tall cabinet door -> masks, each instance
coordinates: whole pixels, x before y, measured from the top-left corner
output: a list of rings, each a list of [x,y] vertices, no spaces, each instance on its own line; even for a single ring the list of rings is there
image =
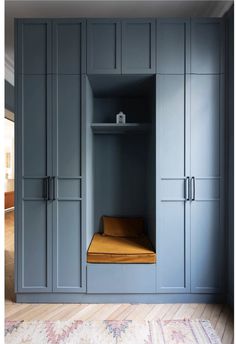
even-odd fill
[[[191,292],[198,292],[210,293],[222,291],[224,278],[223,272],[224,266],[224,218],[223,214],[224,194],[223,186],[224,178],[224,151],[223,153],[224,141],[223,100],[222,98],[224,79],[222,75],[191,75],[191,174],[192,178],[191,215]]]
[[[52,149],[50,140],[51,124],[51,76],[46,73],[50,68],[50,50],[48,44],[51,37],[51,25],[49,21],[41,20],[18,20],[16,26],[17,39],[16,54],[17,58],[15,78],[16,82],[16,156],[16,206],[15,210],[16,222],[15,238],[16,246],[15,264],[16,276],[16,292],[52,292],[52,263],[51,249],[52,241],[52,202],[48,200],[49,196],[47,191],[48,185],[48,177],[52,172]]]
[[[122,21],[122,74],[155,74],[155,20],[151,19],[130,19]]]
[[[53,24],[54,38],[54,58],[57,62],[56,71],[58,72],[53,75],[53,160],[54,191],[53,214],[53,290],[56,292],[80,292],[85,291],[85,258],[84,247],[85,239],[82,232],[84,218],[83,215],[83,206],[82,199],[84,187],[84,175],[82,167],[82,150],[83,144],[82,139],[81,98],[82,91],[81,84],[81,70],[79,57],[83,48],[84,21],[79,20],[75,20],[69,23],[62,20],[55,20]],[[71,47],[78,55],[71,54],[65,55],[65,49],[72,36],[73,42]]]
[[[189,256],[189,209],[190,203],[187,201],[188,197],[189,186],[187,177],[189,174],[188,158],[189,154],[187,142],[189,139],[187,134],[188,118],[187,104],[188,97],[185,96],[186,88],[186,84],[190,82],[187,77],[183,75],[159,75],[157,78],[157,117],[156,130],[157,134],[156,149],[157,154],[156,159],[156,168],[157,174],[156,185],[157,205],[156,214],[157,222],[156,226],[157,230],[157,253],[158,257],[157,266],[157,292],[162,293],[184,293],[190,291]]]

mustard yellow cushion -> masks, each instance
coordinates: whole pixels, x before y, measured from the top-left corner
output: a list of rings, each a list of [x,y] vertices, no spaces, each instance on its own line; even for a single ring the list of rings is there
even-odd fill
[[[110,236],[104,236],[99,233],[95,233],[89,247],[87,254],[87,262],[90,263],[152,263],[156,263],[156,255],[149,240],[146,236],[131,238],[118,237]]]
[[[143,218],[133,218],[115,217],[103,216],[103,234],[108,236],[123,237],[139,237],[144,234],[144,222]]]

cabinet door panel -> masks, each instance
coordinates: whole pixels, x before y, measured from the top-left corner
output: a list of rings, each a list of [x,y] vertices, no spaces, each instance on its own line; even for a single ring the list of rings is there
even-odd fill
[[[224,252],[223,248],[225,240],[223,228],[221,221],[220,201],[216,200],[212,200],[208,201],[196,201],[191,203],[191,281],[191,291],[197,293],[207,293],[222,292],[224,281],[223,268],[224,270]]]
[[[161,212],[159,229],[157,233],[159,244],[157,252],[158,252],[158,276],[157,280],[159,285],[158,291],[163,293],[168,292],[186,292],[188,289],[188,275],[186,271],[186,264],[187,234],[186,236],[187,231],[186,204],[184,201],[175,202],[162,200],[159,211]],[[185,184],[183,180],[181,184]]]
[[[56,287],[58,291],[59,289],[64,289],[68,291],[72,291],[82,287],[81,270],[81,218],[80,201],[70,201],[68,200],[64,201],[60,200],[57,205],[58,215],[57,238],[57,245],[56,249],[57,253],[57,272],[58,270]]]
[[[184,177],[185,161],[185,139],[184,135],[185,121],[185,80],[184,76],[178,75],[161,75],[157,77],[157,110],[159,113],[159,121],[158,125],[160,132],[160,143],[162,148],[160,150],[160,172],[162,177]]]
[[[86,71],[84,67],[85,63],[85,21],[79,20],[69,19],[71,20],[54,20],[53,23],[53,56],[54,62],[53,66],[54,70],[54,73],[65,74],[81,74]]]
[[[117,20],[103,19],[101,20],[88,20],[87,25],[87,74],[121,74],[121,33],[120,22]]]
[[[150,74],[155,73],[155,20],[139,20],[134,19],[132,20],[123,20],[122,23],[122,73],[130,74],[135,73],[141,73]]]
[[[220,100],[220,75],[192,75],[191,78],[191,158],[191,170],[192,176],[198,177],[202,176],[207,177],[218,177],[220,173],[220,106],[219,108]]]
[[[157,291],[160,293],[180,293],[189,292],[190,288],[189,259],[189,203],[185,201],[185,177],[189,171],[189,169],[186,159],[188,152],[186,144],[187,137],[186,132],[187,123],[186,102],[186,81],[184,75],[159,75],[157,78],[157,121],[156,125],[157,135],[156,149],[157,153],[156,162],[156,169],[157,173],[156,182],[157,208],[156,212],[157,224],[157,252],[158,256],[157,269]]]
[[[223,288],[224,274],[224,247],[225,243],[223,206],[224,202],[224,122],[222,114],[223,101],[222,94],[222,87],[224,83],[222,76],[218,75],[191,75],[191,175],[195,177],[195,183],[193,184],[194,194],[194,199],[191,203],[191,291],[198,293],[222,292]]]
[[[189,20],[175,19],[157,19],[157,42],[156,46],[157,56],[157,73],[164,74],[180,74],[189,73],[189,47],[190,43],[189,36],[190,31],[189,24]]]
[[[79,292],[84,291],[84,257],[82,245],[83,237],[81,230],[82,226],[81,221],[82,217],[81,208],[81,194],[80,185],[82,179],[81,170],[81,75],[55,75],[53,83],[54,95],[54,112],[53,116],[54,130],[53,138],[54,146],[54,159],[55,191],[55,200],[53,203],[53,211],[54,225],[53,229],[54,237],[54,250],[53,267],[54,265],[53,290],[56,292]]]
[[[223,27],[222,23],[220,19],[193,19],[191,22],[191,73],[201,74],[205,74],[218,73],[223,72],[223,42],[222,38],[223,34]]]
[[[58,81],[55,82],[57,102],[56,106],[57,108],[57,119],[58,123],[57,142],[58,145],[57,150],[57,161],[58,175],[62,177],[71,177],[73,176],[78,177],[81,173],[81,161],[80,157],[81,143],[81,137],[80,133],[81,129],[80,125],[81,121],[81,77],[76,75],[59,75],[54,78]]]
[[[22,118],[23,126],[22,130],[23,138],[23,167],[24,175],[29,176],[47,176],[47,143],[46,139],[47,135],[47,79],[46,75],[25,75],[20,78],[21,82],[21,92],[20,97],[22,97]]]
[[[49,20],[40,19],[34,20],[27,19],[17,20],[17,47],[16,72],[20,74],[44,74],[51,73],[51,65],[50,61],[51,57],[51,24]]]

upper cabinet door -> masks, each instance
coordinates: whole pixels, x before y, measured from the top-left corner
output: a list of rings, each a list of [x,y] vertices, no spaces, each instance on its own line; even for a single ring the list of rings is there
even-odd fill
[[[190,55],[190,25],[189,20],[179,19],[157,19],[157,42],[156,46],[157,56],[157,74],[182,74],[190,72],[190,65],[189,61]]]
[[[120,23],[118,20],[106,19],[98,20],[88,20],[87,23],[87,74],[121,74],[121,32]]]
[[[39,75],[47,74],[51,73],[51,24],[50,20],[38,19],[34,20],[28,19],[17,20],[17,34],[16,32],[17,39],[16,54],[15,59],[16,73],[20,74]]]
[[[224,72],[223,65],[224,65],[223,56],[224,53],[223,48],[224,40],[222,39],[224,34],[223,26],[223,22],[219,19],[193,19],[191,22],[191,73],[198,74],[215,74]]]
[[[75,19],[66,20],[61,19],[59,20],[54,20],[53,23],[53,72],[57,74],[71,74],[73,75],[85,73],[85,20],[79,20]]]
[[[123,20],[122,23],[122,74],[155,74],[155,20],[141,19],[130,19],[128,20]]]

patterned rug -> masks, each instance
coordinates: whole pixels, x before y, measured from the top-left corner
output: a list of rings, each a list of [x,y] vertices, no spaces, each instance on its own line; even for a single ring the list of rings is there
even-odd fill
[[[209,343],[214,344],[220,344],[221,342],[212,327],[209,321],[205,320],[174,320],[136,321],[128,320],[116,321],[112,320],[96,321],[88,321],[73,320],[69,321],[36,321],[32,322],[16,321],[5,321],[5,343],[8,344],[93,344],[171,344],[190,344],[194,343],[205,344]]]

